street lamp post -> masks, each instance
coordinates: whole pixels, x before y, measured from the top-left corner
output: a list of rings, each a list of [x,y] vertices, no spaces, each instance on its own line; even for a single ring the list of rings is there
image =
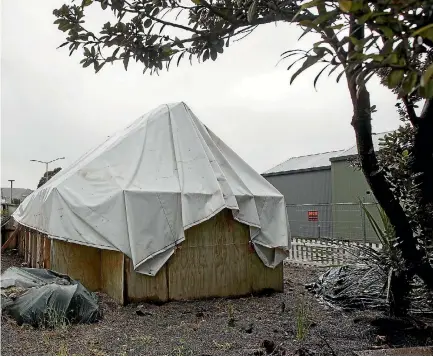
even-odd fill
[[[46,169],[45,173],[46,179],[46,183],[48,180],[48,166],[49,164],[58,160],[61,160],[66,158],[64,157],[60,157],[58,158],[57,158],[53,160],[49,161],[45,161],[35,160],[33,159],[29,161],[33,162],[37,162],[42,163],[46,165]]]
[[[12,195],[13,191],[13,182],[16,180],[7,180],[9,181],[11,186],[10,187],[10,202],[12,205],[13,201]]]

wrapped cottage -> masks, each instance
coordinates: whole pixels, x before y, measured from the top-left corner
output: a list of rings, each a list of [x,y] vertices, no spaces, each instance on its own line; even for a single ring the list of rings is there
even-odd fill
[[[286,258],[290,242],[284,197],[269,183],[249,166],[202,123],[183,102],[161,106],[140,118],[85,155],[26,198],[12,215],[22,228],[18,246],[30,266],[46,268],[69,275],[90,289],[104,291],[121,303],[132,301],[161,301],[244,295],[266,289],[283,291],[283,272],[282,261]]]

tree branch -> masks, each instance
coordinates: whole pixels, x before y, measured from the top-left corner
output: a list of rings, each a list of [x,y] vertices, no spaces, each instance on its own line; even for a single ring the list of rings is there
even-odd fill
[[[402,97],[402,100],[404,104],[410,121],[414,127],[418,124],[419,119],[415,112],[414,108],[413,103],[411,103],[407,95],[406,95]]]

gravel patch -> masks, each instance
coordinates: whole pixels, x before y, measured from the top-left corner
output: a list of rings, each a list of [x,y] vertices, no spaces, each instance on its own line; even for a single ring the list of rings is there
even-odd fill
[[[317,268],[298,267],[287,265],[285,269],[285,292],[262,296],[232,299],[217,299],[183,302],[170,302],[160,306],[149,304],[132,304],[124,307],[120,306],[106,295],[98,293],[104,316],[100,322],[88,325],[70,325],[52,330],[36,329],[29,326],[20,326],[6,316],[2,316],[1,343],[1,355],[266,355],[352,355],[357,351],[365,350],[382,343],[376,341],[377,336],[372,335],[368,321],[376,315],[372,313],[349,313],[337,310],[321,303],[304,289],[304,284],[316,278],[320,272]],[[13,265],[20,266],[20,260],[15,254],[6,253],[1,257],[2,271]],[[298,325],[305,327],[305,337],[300,337]],[[299,314],[301,305],[305,314]],[[308,323],[299,323],[304,319]]]

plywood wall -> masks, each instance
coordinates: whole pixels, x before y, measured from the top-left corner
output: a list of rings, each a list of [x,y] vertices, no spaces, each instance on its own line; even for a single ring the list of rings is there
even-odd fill
[[[43,267],[47,269],[51,269],[51,263],[50,265],[51,257],[51,240],[47,237],[46,236],[42,239],[44,239],[43,256]]]
[[[90,290],[95,291],[101,289],[101,250],[96,248],[70,243],[54,239],[51,243],[51,269],[58,272],[68,275],[74,279],[79,280],[84,286]]]
[[[284,292],[283,273],[283,262],[273,269],[266,267],[258,256],[258,255],[254,253],[249,255],[249,265],[248,269],[250,282],[251,292],[260,292],[264,290],[270,289],[279,292]]]
[[[209,220],[186,231],[186,239],[169,261],[167,265],[169,284],[169,298],[175,300],[244,295],[250,293],[250,283],[248,267],[248,262],[251,254],[248,250],[249,231],[248,227],[234,220],[230,211],[225,210]]]
[[[118,302],[122,304],[124,303],[124,258],[124,254],[120,252],[107,250],[101,250],[101,290],[106,293]]]
[[[142,301],[164,302],[168,300],[167,270],[167,266],[166,265],[162,267],[155,277],[147,276],[142,274],[136,273],[133,269],[132,261],[127,257],[125,257],[125,288],[127,296],[127,302]]]
[[[249,249],[249,227],[234,220],[231,211],[225,210],[209,220],[186,231],[186,239],[156,276],[152,277],[137,273],[133,269],[131,260],[120,252],[103,250],[57,240],[51,240],[34,232],[24,234],[22,249],[29,266],[50,268],[55,271],[66,274],[79,281],[90,290],[102,290],[120,303],[139,301],[154,301],[183,300],[216,297],[241,296],[267,289],[283,291],[283,264],[274,269],[267,268],[253,250]]]

